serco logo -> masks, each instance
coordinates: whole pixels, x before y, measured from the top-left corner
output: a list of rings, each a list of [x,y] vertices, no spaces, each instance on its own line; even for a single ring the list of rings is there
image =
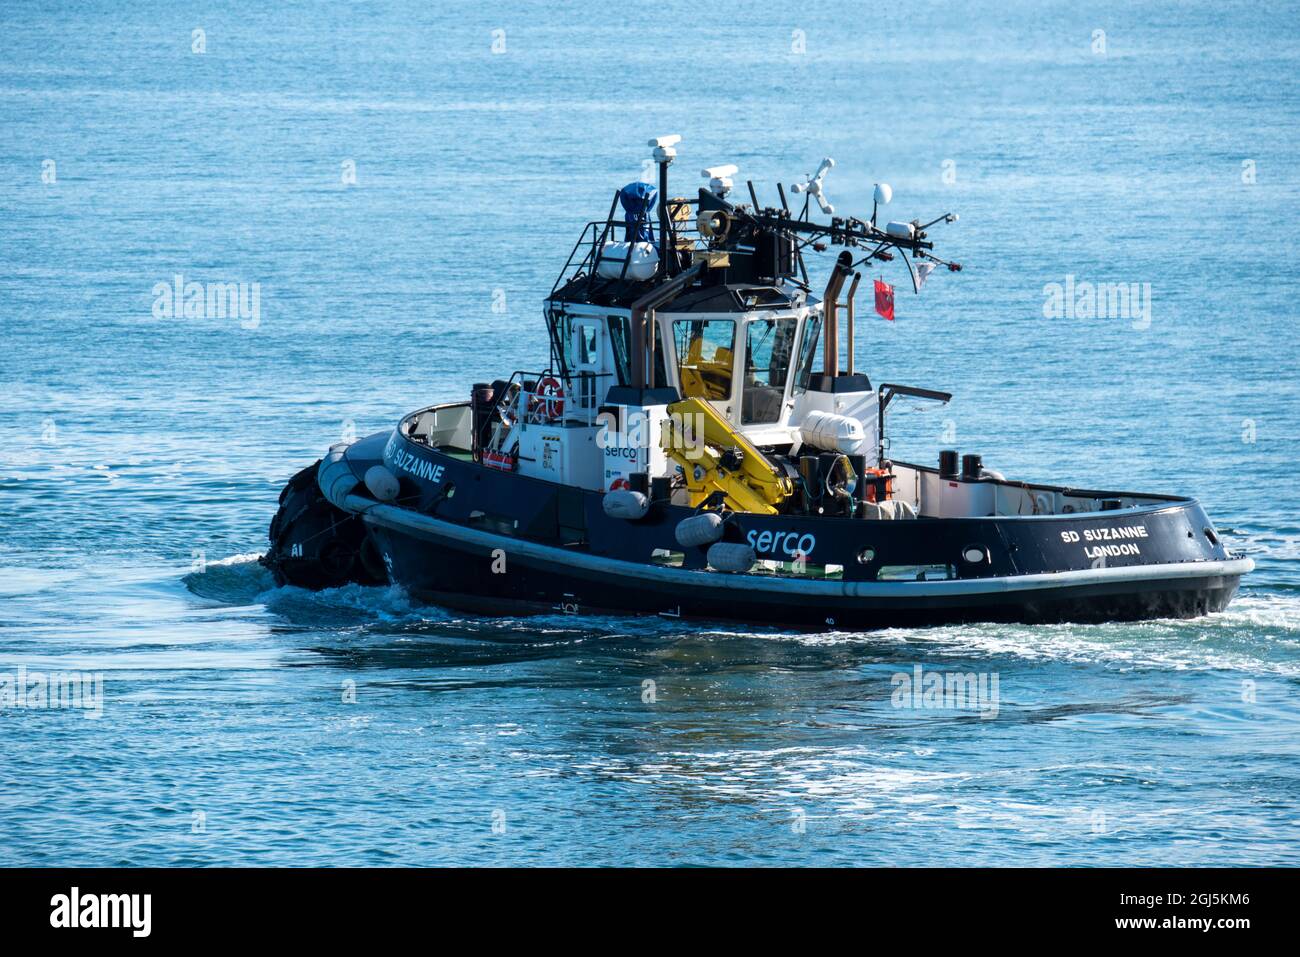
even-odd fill
[[[746,539],[758,554],[783,554],[792,557],[808,557],[815,548],[815,536],[810,533],[751,530]]]

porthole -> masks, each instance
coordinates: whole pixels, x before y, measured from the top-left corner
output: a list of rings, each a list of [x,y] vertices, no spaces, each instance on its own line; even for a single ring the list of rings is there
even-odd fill
[[[857,554],[857,563],[864,565],[868,564],[875,559],[875,553],[873,549],[869,548],[865,548]]]
[[[1209,527],[1205,527],[1203,531],[1207,539],[1212,546],[1218,546],[1219,542],[1218,538],[1213,529]]]
[[[969,564],[980,564],[988,561],[989,557],[988,549],[981,545],[968,545],[962,551],[962,557],[965,562]]]

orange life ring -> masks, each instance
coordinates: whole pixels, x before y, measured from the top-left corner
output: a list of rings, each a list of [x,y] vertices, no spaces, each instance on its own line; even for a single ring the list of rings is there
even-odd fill
[[[537,384],[537,395],[541,398],[538,403],[544,405],[545,416],[552,421],[559,419],[562,415],[564,408],[564,391],[559,381],[554,377],[549,375],[542,378]]]

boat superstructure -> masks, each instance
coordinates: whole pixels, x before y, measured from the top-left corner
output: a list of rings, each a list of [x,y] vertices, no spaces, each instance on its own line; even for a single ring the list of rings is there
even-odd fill
[[[763,207],[751,182],[737,198],[734,166],[709,167],[695,197],[671,196],[667,183],[679,137],[660,137],[650,142],[658,183],[634,182],[616,191],[605,219],[587,223],[543,305],[550,346],[547,364],[472,386],[468,400],[415,411],[392,430],[335,448],[285,487],[265,561],[280,583],[314,587],[395,581],[420,598],[490,614],[534,611],[646,613],[850,628],[981,620],[1105,620],[1205,614],[1227,606],[1251,560],[1229,554],[1199,504],[1188,498],[1017,482],[984,468],[981,457],[945,449],[933,466],[893,459],[885,427],[892,400],[945,403],[951,395],[935,389],[870,381],[854,353],[857,294],[864,267],[897,262],[917,293],[934,270],[961,270],[936,255],[930,229],[957,218],[881,222],[893,192],[879,183],[870,217],[837,216],[825,190],[832,159],[792,189],[804,202],[793,212],[782,184],[777,205]],[[835,256],[826,285],[814,291],[805,257],[830,252]],[[876,307],[892,311],[892,290],[884,288]]]

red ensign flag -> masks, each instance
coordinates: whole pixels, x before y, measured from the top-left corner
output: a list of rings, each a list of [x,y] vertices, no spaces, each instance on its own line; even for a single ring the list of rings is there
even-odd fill
[[[879,279],[875,279],[875,307],[877,312],[886,319],[890,321],[894,321],[894,290],[892,286]]]

